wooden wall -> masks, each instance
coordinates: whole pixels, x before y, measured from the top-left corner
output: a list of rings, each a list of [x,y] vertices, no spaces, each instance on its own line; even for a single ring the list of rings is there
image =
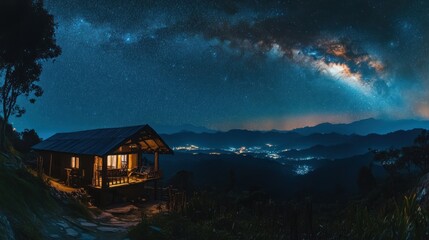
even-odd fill
[[[79,157],[79,173],[82,177],[83,175],[82,182],[83,185],[87,185],[92,183],[92,179],[94,163],[94,156],[86,155],[77,155],[61,153],[51,152],[43,152],[39,155],[43,158],[43,167],[45,175],[49,175],[50,169],[51,167],[51,177],[64,181],[66,180],[66,168],[71,168],[71,156]],[[52,155],[52,163],[50,167],[50,161]]]
[[[45,174],[65,182],[66,180],[66,168],[71,168],[71,156],[79,157],[79,175],[83,176],[82,181],[82,185],[88,185],[92,184],[93,177],[94,163],[96,157],[89,155],[76,155],[63,153],[51,152],[41,152],[39,153],[43,160],[43,168]],[[128,159],[129,163],[128,168],[129,170],[141,165],[140,164],[139,154],[135,153],[128,153]],[[52,163],[50,167],[50,160],[52,156]]]

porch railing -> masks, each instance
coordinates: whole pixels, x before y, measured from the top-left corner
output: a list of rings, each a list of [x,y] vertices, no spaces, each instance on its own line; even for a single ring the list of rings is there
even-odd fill
[[[137,182],[150,180],[157,179],[161,178],[162,174],[163,173],[159,170],[157,171],[151,170],[143,172],[130,172],[126,169],[108,169],[107,171],[107,175],[108,185],[111,186],[127,183],[133,182]],[[93,186],[97,187],[101,187],[102,185],[102,170],[98,170],[95,172],[96,176],[94,177]]]
[[[111,186],[125,183],[129,183],[129,179],[128,172],[126,169],[108,169],[107,172],[107,179],[109,184],[107,185]],[[98,170],[95,172],[96,176],[94,178],[93,185],[97,187],[101,187],[102,185],[102,170]]]

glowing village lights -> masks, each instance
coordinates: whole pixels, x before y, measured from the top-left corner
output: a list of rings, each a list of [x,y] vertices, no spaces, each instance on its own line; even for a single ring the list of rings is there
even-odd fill
[[[294,171],[296,175],[305,175],[314,170],[313,169],[311,166],[307,165],[298,165],[295,169]]]
[[[173,150],[177,150],[179,151],[183,150],[190,151],[195,151],[201,149],[198,146],[194,145],[190,144],[192,145],[181,146],[173,147]]]
[[[268,158],[275,159],[280,159],[281,157],[281,156],[275,153],[271,153],[266,155]]]
[[[238,154],[242,154],[248,152],[246,148],[247,147],[242,146],[244,147],[241,147],[238,149],[239,150],[234,153]]]
[[[244,157],[249,156],[274,160],[284,166],[292,164],[293,168],[292,169],[293,173],[297,175],[305,175],[315,170],[309,161],[324,159],[323,158],[314,156],[292,157],[285,157],[280,154],[286,152],[293,150],[288,148],[283,149],[281,148],[276,148],[274,144],[267,143],[260,146],[254,146],[248,147],[244,146],[238,147],[230,147],[222,149],[221,148],[219,152],[215,149],[190,144],[183,146],[172,147],[177,151],[190,152],[193,156],[206,153],[206,154],[214,156],[220,156],[223,154],[234,154],[239,155]]]

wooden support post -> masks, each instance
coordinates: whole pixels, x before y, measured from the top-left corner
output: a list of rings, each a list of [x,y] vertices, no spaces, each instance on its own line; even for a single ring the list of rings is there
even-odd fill
[[[103,156],[102,159],[102,188],[108,188],[109,186],[108,178],[107,173],[107,156]]]
[[[51,152],[50,156],[49,171],[49,175],[51,178],[52,174],[51,176],[52,168],[52,157],[53,159],[52,154]]]
[[[157,150],[154,155],[154,169],[156,173],[159,169],[159,153]]]
[[[137,166],[139,170],[140,170],[143,165],[142,158],[142,152],[140,149],[137,154]]]
[[[97,156],[94,156],[93,171],[93,175],[92,184],[93,186],[97,186],[97,181],[98,175],[97,176],[98,164],[97,162],[98,158]]]
[[[85,169],[82,169],[80,179],[80,183],[82,186],[85,181]]]

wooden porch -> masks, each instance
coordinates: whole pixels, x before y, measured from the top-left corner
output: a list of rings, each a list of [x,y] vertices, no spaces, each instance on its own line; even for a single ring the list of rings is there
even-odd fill
[[[110,188],[112,187],[123,186],[127,184],[141,183],[160,179],[162,176],[162,171],[157,169],[157,171],[150,167],[141,167],[139,170],[135,169],[129,171],[126,169],[108,169],[106,178],[107,182],[106,186]],[[86,187],[82,180],[84,177],[84,173],[78,169],[73,169],[67,168],[65,169],[67,177],[63,184],[69,187]],[[98,188],[102,188],[103,184],[102,170],[96,170],[93,179],[92,184],[88,185],[91,187]]]
[[[119,169],[107,169],[107,185],[110,189],[110,187],[122,186],[128,184],[140,183],[149,181],[153,180],[157,180],[161,178],[162,174],[161,170],[156,170],[148,168],[143,171],[130,171]],[[96,174],[93,181],[92,187],[98,188],[102,188],[103,184],[102,170],[97,170]]]

